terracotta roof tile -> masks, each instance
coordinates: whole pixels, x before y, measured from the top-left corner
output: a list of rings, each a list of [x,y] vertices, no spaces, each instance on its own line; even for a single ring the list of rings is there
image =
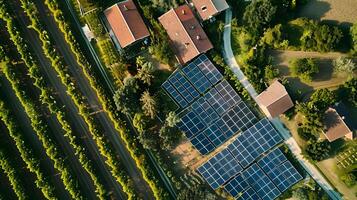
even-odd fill
[[[183,64],[191,60],[197,56],[213,48],[212,44],[197,20],[191,10],[186,4],[175,9],[172,9],[160,17],[159,18],[160,22],[166,30],[173,46],[174,47],[174,51],[180,63]]]
[[[134,3],[133,0],[127,0],[116,4],[109,8],[104,11],[106,17],[115,35],[119,42],[121,47],[124,48],[129,45],[139,40],[149,36],[149,32]]]

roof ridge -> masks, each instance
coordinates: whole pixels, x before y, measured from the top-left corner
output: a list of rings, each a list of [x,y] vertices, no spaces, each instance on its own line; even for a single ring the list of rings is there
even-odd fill
[[[123,20],[127,27],[129,31],[131,36],[132,36],[133,40],[135,41],[136,39],[133,33],[132,32],[131,28],[130,27],[127,22],[127,21],[122,12],[119,6],[120,3],[130,2],[128,0],[126,1],[120,2],[116,4],[117,9],[118,9],[120,14],[123,18],[125,20]]]

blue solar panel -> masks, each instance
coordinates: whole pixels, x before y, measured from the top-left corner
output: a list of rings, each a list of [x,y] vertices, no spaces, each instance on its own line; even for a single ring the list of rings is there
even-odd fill
[[[283,140],[282,139],[276,130],[275,130],[267,119],[263,119],[245,131],[234,140],[228,147],[228,148],[236,158],[243,167],[246,167],[259,157],[262,154],[266,152],[274,146]]]
[[[290,161],[286,161],[272,170],[268,173],[267,173],[274,183],[279,189],[282,193],[283,192],[298,182],[302,179],[302,177],[294,167],[291,163]]]
[[[213,88],[207,92],[204,96],[207,101],[209,102],[212,107],[216,109],[216,112],[220,115],[221,115],[225,112],[230,108],[229,104],[227,103],[215,88]]]
[[[283,153],[281,152],[279,148],[276,148],[276,149],[268,153],[268,154],[258,161],[258,165],[262,168],[265,173],[267,173],[274,169],[274,168],[278,166],[282,163],[286,161],[287,159]]]
[[[243,101],[240,101],[240,102],[227,112],[219,119],[217,120],[216,124],[223,132],[228,138],[232,136],[239,131],[240,131],[244,130],[253,125],[256,120],[256,118],[252,112],[251,112]]]
[[[237,161],[226,148],[219,153],[217,154],[197,169],[198,171],[213,189],[216,189],[222,185],[226,182],[232,177],[236,174],[242,171],[242,168]]]
[[[212,124],[212,125],[203,131],[203,132],[212,143],[217,147],[218,147],[228,139],[222,132],[215,124]]]
[[[223,77],[222,75],[212,63],[207,57],[207,56],[203,54],[204,55],[199,56],[194,62],[203,73],[209,80],[213,85],[217,83],[221,80],[223,79]]]
[[[226,191],[234,197],[236,197],[243,193],[242,192],[246,190],[250,187],[248,183],[246,182],[241,174],[239,174],[227,183],[224,187]]]
[[[204,93],[207,89],[211,87],[212,85],[209,81],[204,75],[198,68],[194,63],[190,63],[189,65],[182,69],[183,73],[187,76],[189,80],[200,93]]]
[[[203,133],[199,133],[198,135],[191,139],[191,142],[200,153],[204,155],[209,153],[209,152],[213,151],[215,147],[214,146],[207,138]]]
[[[182,74],[177,71],[169,78],[169,80],[171,83],[176,89],[184,98],[189,104],[193,102],[199,95],[199,94],[196,90]]]
[[[277,198],[281,193],[279,190],[268,177],[260,168],[258,165],[254,164],[248,168],[244,171],[242,173],[243,176],[246,181],[256,192],[261,199],[266,200],[271,200]]]
[[[184,115],[181,119],[182,120],[178,123],[178,127],[184,132],[185,132],[186,137],[191,138],[201,131],[206,127],[205,125],[199,117],[194,111],[190,111]]]
[[[213,122],[213,121],[218,119],[219,117],[218,115],[209,103],[205,101],[206,100],[202,97],[192,104],[192,109],[200,116],[203,121],[207,126]]]
[[[257,194],[252,188],[249,188],[242,193],[241,194],[241,195],[236,198],[239,200],[260,200],[259,196]]]
[[[188,104],[185,100],[176,90],[171,84],[170,82],[166,81],[163,83],[163,87],[172,97],[182,108],[186,107]]]
[[[219,92],[225,100],[231,107],[235,105],[237,103],[241,101],[241,99],[237,93],[226,80],[221,81],[223,82],[218,83],[215,87]]]

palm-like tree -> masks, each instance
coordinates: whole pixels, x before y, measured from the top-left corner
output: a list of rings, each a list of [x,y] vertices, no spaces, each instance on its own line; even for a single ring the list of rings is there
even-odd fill
[[[157,104],[155,98],[153,96],[152,97],[148,91],[144,91],[140,99],[141,104],[142,102],[142,107],[144,114],[152,119],[154,118],[157,112]]]

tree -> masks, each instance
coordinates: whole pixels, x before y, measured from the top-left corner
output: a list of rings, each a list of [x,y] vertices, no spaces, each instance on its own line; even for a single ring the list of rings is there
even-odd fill
[[[139,86],[138,86],[136,78],[132,77],[124,79],[124,83],[116,92],[113,98],[115,103],[118,110],[126,114],[135,114],[138,109],[139,101],[138,92]]]
[[[350,28],[350,32],[352,40],[352,52],[355,54],[357,54],[357,22]]]
[[[171,150],[181,137],[182,135],[180,131],[175,127],[170,127],[166,124],[164,124],[161,128],[159,132],[159,135],[161,139],[161,145],[164,149],[169,150]]]
[[[157,106],[156,99],[152,96],[150,95],[149,91],[145,91],[142,95],[140,99],[140,101],[142,105],[142,109],[145,115],[151,118],[151,119],[155,119],[154,118],[157,112]]]
[[[265,67],[265,79],[270,80],[272,80],[278,77],[279,75],[279,69],[271,65],[269,65]]]
[[[153,66],[151,62],[145,62],[141,65],[141,69],[138,72],[137,77],[146,84],[149,85],[151,85],[152,80],[154,77],[153,72],[154,74],[154,70],[155,71]]]
[[[310,58],[304,58],[300,59],[293,59],[289,61],[289,64],[292,71],[292,74],[293,76],[301,78],[303,81],[307,82],[311,82],[314,75],[319,72],[319,69],[314,59]]]
[[[126,78],[127,74],[127,67],[125,63],[121,62],[118,62],[111,65],[112,74],[113,73],[115,78],[118,80],[122,81]]]
[[[260,40],[273,48],[287,48],[289,43],[289,41],[283,39],[282,30],[282,26],[283,25],[279,24],[272,28],[269,28],[264,32],[264,36]]]
[[[258,34],[260,34],[262,30],[270,25],[275,15],[277,9],[276,6],[273,6],[270,0],[255,0],[257,1],[252,1],[246,8],[243,18],[245,22],[251,30],[252,30]]]
[[[329,155],[331,148],[330,143],[326,140],[322,140],[324,141],[316,141],[318,142],[313,141],[309,141],[305,149],[305,154],[310,158],[315,161],[320,161],[326,159]]]
[[[172,127],[176,126],[177,123],[180,122],[180,118],[178,117],[176,113],[171,111],[171,113],[170,111],[166,117],[165,124],[166,122],[167,126]]]
[[[341,92],[340,93],[341,98],[349,102],[356,107],[357,107],[357,78],[355,77],[352,78],[346,82],[345,83],[344,85],[340,87]]]
[[[334,71],[336,73],[345,73],[349,75],[352,75],[356,69],[356,65],[353,61],[352,59],[345,57],[339,57],[333,61]]]
[[[333,105],[336,101],[336,97],[335,93],[325,88],[323,89],[319,89],[314,92],[310,98],[308,105],[311,109],[313,109],[317,111],[324,112],[329,106]]]
[[[134,126],[138,131],[140,133],[144,132],[145,129],[147,129],[147,124],[148,122],[146,118],[145,120],[145,116],[141,113],[136,113],[134,116],[133,120],[133,124]]]
[[[351,172],[347,173],[341,176],[341,180],[349,187],[350,187],[354,186],[357,182],[357,178],[356,177],[353,173],[354,172]]]
[[[293,199],[302,200],[308,200],[308,196],[306,191],[307,190],[301,187],[300,187],[298,188],[297,189],[293,191],[293,195],[291,195],[295,198]]]

